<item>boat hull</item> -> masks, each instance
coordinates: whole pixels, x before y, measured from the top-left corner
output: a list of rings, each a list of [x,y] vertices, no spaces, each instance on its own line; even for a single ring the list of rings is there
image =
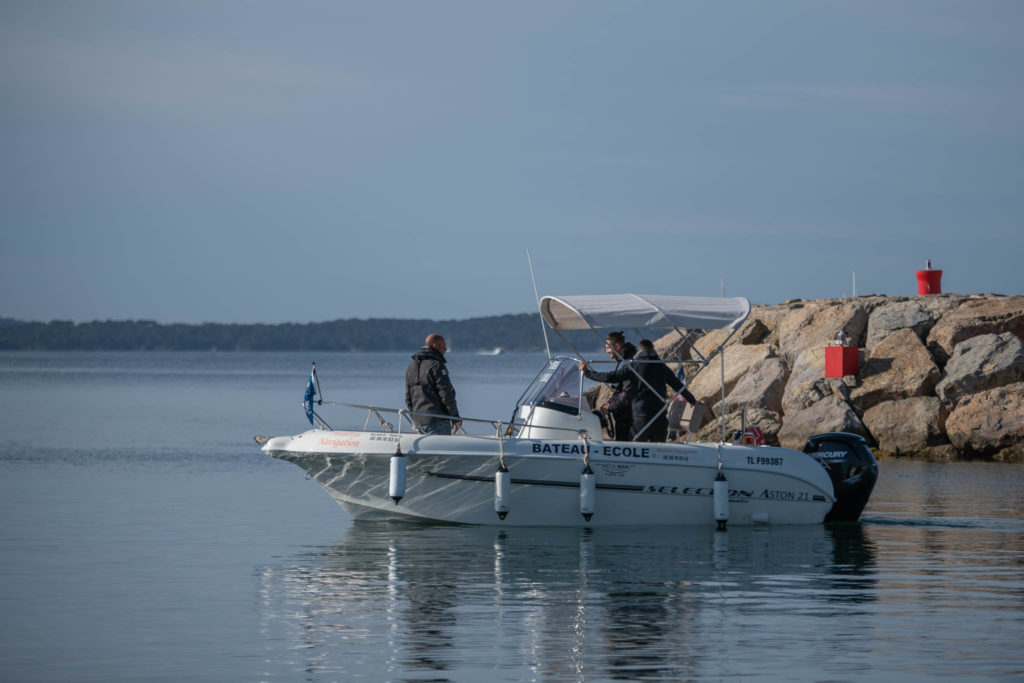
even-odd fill
[[[317,480],[353,519],[403,518],[478,525],[583,527],[709,525],[715,523],[713,485],[720,465],[728,483],[728,525],[821,523],[835,501],[830,476],[818,462],[802,452],[784,448],[702,444],[664,444],[526,439],[511,438],[500,441],[492,437],[399,435],[379,432],[333,432],[313,430],[296,436],[271,438],[262,449],[269,455],[296,464]],[[495,512],[495,474],[502,460],[511,477],[509,510],[503,519]],[[594,514],[587,519],[581,513],[580,476],[586,463],[595,474]],[[405,488],[397,504],[389,491],[391,457],[400,451],[405,463]]]

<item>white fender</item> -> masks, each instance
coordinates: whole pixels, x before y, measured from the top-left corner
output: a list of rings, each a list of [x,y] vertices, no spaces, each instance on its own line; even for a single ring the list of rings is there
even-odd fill
[[[596,511],[596,478],[593,472],[587,464],[580,476],[580,510],[585,520],[589,521],[591,517]]]
[[[723,472],[719,470],[713,485],[714,516],[718,530],[725,530],[729,514],[728,506],[729,502],[728,483]]]
[[[495,494],[494,503],[495,511],[500,519],[504,520],[510,509],[510,474],[505,467],[500,465],[495,475]]]
[[[405,496],[406,480],[406,457],[399,450],[391,457],[390,464],[390,472],[389,495],[396,505]]]

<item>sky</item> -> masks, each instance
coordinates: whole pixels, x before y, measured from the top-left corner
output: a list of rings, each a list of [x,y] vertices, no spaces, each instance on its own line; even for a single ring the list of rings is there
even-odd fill
[[[448,320],[537,310],[527,251],[542,295],[619,293],[746,296],[756,305],[854,294],[915,295],[915,272],[930,258],[946,292],[1024,294],[1024,2],[1009,1],[614,1],[414,1],[0,1],[0,316],[31,320],[275,323],[387,317]]]

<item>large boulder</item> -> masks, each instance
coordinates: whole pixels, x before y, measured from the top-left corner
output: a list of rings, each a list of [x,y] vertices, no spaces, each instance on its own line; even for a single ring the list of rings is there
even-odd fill
[[[759,408],[776,413],[782,413],[782,397],[789,374],[789,367],[782,358],[772,357],[757,362],[747,371],[728,395],[725,402],[725,411],[728,412],[741,409],[745,405]]]
[[[739,332],[733,333],[733,330],[728,330],[721,329],[717,330],[711,330],[705,333],[693,343],[694,348],[705,357],[709,357],[715,353],[719,346],[724,343],[727,349],[734,345],[740,344],[740,337]]]
[[[802,308],[806,305],[802,300],[793,300],[785,303],[771,306],[755,306],[751,314],[751,318],[755,318],[768,328],[768,335],[762,339],[761,343],[771,344],[778,347],[779,343],[778,331],[781,321],[795,310]]]
[[[899,298],[876,308],[869,316],[865,346],[869,350],[890,334],[899,330],[911,330],[922,340],[926,339],[928,333],[938,318],[931,308],[925,304],[926,297],[915,299]]]
[[[929,332],[927,344],[929,349],[941,365],[946,363],[952,355],[957,344],[970,338],[985,334],[997,334],[1009,332],[1024,340],[1024,296],[1010,296],[967,300],[943,315]]]
[[[833,395],[822,399],[804,409],[785,413],[778,437],[780,445],[792,448],[801,449],[808,438],[815,434],[827,432],[846,432],[855,433],[870,438],[870,435],[851,407],[838,396]]]
[[[748,318],[738,331],[737,336],[740,344],[749,345],[760,344],[771,332],[764,322],[758,318]]]
[[[782,411],[784,415],[792,411],[802,409],[821,399],[827,392],[823,393],[819,385],[824,380],[825,360],[825,347],[813,347],[800,354],[792,364],[790,374],[783,393],[782,404]]]
[[[1024,342],[1010,331],[999,334],[983,334],[958,343],[946,365],[944,378],[936,385],[936,392],[941,399],[951,405],[967,395],[1017,382],[1024,381]]]
[[[947,412],[940,400],[933,396],[918,396],[911,398],[882,402],[866,410],[863,414],[863,424],[876,440],[880,449],[894,455],[903,455],[920,453],[931,447],[941,446],[948,443],[944,427]]]
[[[914,330],[907,328],[892,332],[867,353],[867,359],[858,374],[859,384],[850,391],[851,402],[861,413],[882,402],[932,394],[936,385],[942,378],[942,373],[933,361],[930,354]]]
[[[768,345],[749,345],[736,344],[725,347],[725,380],[726,394],[728,394],[753,365],[765,359],[776,355],[776,349]],[[722,355],[718,354],[711,361],[688,386],[697,399],[714,407],[721,401]]]
[[[842,331],[849,343],[856,346],[862,345],[868,321],[867,307],[857,299],[810,301],[803,307],[792,312],[780,321],[778,329],[778,341],[783,357],[792,364],[802,352],[813,348],[823,348],[835,339],[838,333]]]
[[[1004,459],[1017,459],[1024,454],[1024,381],[965,396],[949,416],[946,422],[946,431],[951,442],[962,452],[970,456],[986,456]]]
[[[932,316],[936,322],[940,319],[947,313],[956,308],[966,301],[976,298],[976,295],[948,294],[938,294],[919,296],[913,299],[922,305]]]

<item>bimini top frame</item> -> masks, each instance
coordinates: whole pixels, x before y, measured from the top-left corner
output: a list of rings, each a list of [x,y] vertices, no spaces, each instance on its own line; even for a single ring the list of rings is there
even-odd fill
[[[683,329],[694,330],[728,329],[733,331],[717,346],[717,353],[724,354],[724,345],[746,320],[751,310],[750,302],[746,298],[688,297],[664,295],[613,294],[599,295],[546,296],[539,301],[541,317],[583,361],[582,356],[560,332],[571,330],[593,330],[612,328],[634,328],[675,329],[685,343],[695,350],[690,342],[690,335],[684,334]],[[698,372],[708,365],[711,358],[696,352],[700,359]],[[722,367],[722,398],[724,402],[724,357]],[[722,418],[723,442],[725,439],[725,422],[723,413]],[[644,430],[653,422],[653,417]],[[659,392],[647,385],[651,391]]]
[[[554,331],[611,328],[636,328],[737,329],[748,317],[751,306],[746,298],[687,297],[660,295],[615,294],[611,295],[544,296],[540,302],[541,316]]]

